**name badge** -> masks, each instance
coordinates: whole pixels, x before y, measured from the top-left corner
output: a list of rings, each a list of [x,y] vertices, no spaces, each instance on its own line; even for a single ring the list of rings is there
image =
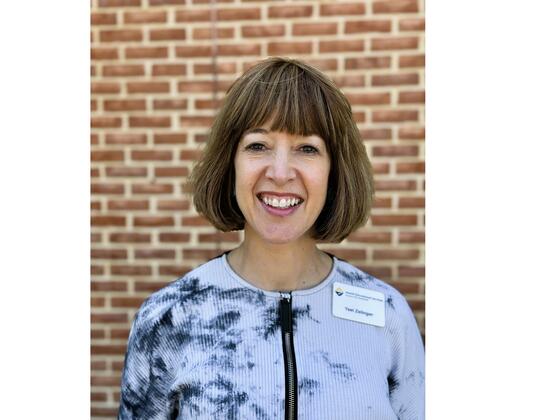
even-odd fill
[[[333,315],[337,317],[380,327],[385,327],[385,295],[379,292],[363,288],[336,282],[333,285]]]

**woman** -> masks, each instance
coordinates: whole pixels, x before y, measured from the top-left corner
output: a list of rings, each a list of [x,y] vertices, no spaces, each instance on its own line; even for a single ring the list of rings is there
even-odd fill
[[[211,260],[151,296],[140,308],[131,331],[122,382],[120,419],[334,419],[424,419],[424,374],[423,347],[415,319],[404,298],[394,288],[316,247],[318,242],[340,242],[368,219],[373,192],[371,167],[347,100],[329,79],[312,67],[295,60],[272,58],[255,65],[232,85],[211,130],[205,152],[193,172],[194,206],[221,231],[244,230],[244,240],[239,247]]]

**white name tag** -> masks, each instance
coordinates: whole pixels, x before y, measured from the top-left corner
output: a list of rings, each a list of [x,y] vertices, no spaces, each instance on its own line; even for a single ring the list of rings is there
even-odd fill
[[[351,320],[381,327],[385,327],[385,295],[379,292],[363,288],[352,286],[346,284],[335,282],[333,285],[333,315],[340,318]]]

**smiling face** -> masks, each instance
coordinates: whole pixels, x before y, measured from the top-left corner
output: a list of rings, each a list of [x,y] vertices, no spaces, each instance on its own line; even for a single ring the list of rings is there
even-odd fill
[[[238,145],[234,159],[235,173],[235,189],[238,205],[245,218],[245,238],[249,239],[255,236],[266,242],[277,244],[294,243],[299,240],[311,238],[310,232],[325,203],[330,167],[330,160],[324,140],[318,136],[306,136],[292,135],[282,132],[269,131],[269,127],[265,126],[245,132]]]

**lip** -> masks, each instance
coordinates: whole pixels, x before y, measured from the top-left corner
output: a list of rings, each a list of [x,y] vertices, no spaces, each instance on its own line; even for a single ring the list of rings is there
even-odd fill
[[[292,214],[297,211],[300,207],[303,201],[298,204],[298,205],[292,207],[284,208],[286,209],[275,208],[264,203],[265,202],[259,199],[258,201],[266,212],[272,215],[277,216],[288,216]]]
[[[282,198],[288,198],[286,197],[292,198],[296,198],[300,200],[302,202],[304,201],[302,197],[300,195],[292,193],[284,193],[268,191],[261,191],[256,194],[259,199],[261,199],[264,195],[268,196],[272,196]]]

